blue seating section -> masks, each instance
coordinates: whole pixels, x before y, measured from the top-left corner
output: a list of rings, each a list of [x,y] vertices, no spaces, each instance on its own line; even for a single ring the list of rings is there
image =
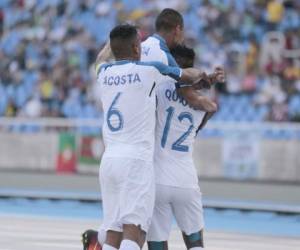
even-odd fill
[[[91,68],[97,53],[108,37],[110,29],[123,20],[135,22],[148,34],[152,34],[155,19],[161,8],[170,7],[165,1],[131,0],[92,0],[86,1],[42,0],[32,1],[35,5],[29,6],[31,1],[0,0],[0,116],[9,116],[9,108],[17,109],[14,116],[19,115],[32,97],[39,98],[43,106],[43,110],[49,110],[41,116],[56,116],[72,118],[101,118],[101,112],[91,96],[95,79],[91,75]],[[197,54],[197,66],[211,69],[216,58],[229,69],[233,63],[227,59],[224,51],[230,47],[246,55],[253,39],[259,46],[263,37],[270,29],[270,24],[267,19],[267,3],[258,6],[254,1],[228,0],[193,0],[181,1],[170,1],[176,3],[184,18],[186,37],[191,39]],[[266,120],[271,110],[271,104],[254,105],[255,96],[262,91],[262,83],[257,76],[256,85],[249,95],[244,92],[242,86],[235,94],[224,91],[217,93],[219,106],[219,110],[211,120],[218,122],[261,122]],[[285,5],[282,19],[276,24],[275,29],[283,33],[290,32],[299,32],[300,22],[300,8],[298,4],[293,7]],[[52,100],[48,101],[43,100],[40,89],[42,70],[46,68],[50,77],[57,74],[56,64],[72,68],[67,70],[67,78],[63,78],[56,82],[50,79],[54,87]],[[287,97],[288,113],[288,120],[300,115],[300,94],[295,87],[292,95]],[[74,68],[79,71],[81,81],[79,85],[77,78],[73,76]],[[37,131],[34,126],[26,128],[15,127],[16,130]],[[208,131],[207,133],[218,134],[218,131]],[[236,19],[240,20],[237,28],[235,24]],[[20,75],[20,79],[14,80],[15,75]],[[83,133],[89,128],[82,128]],[[219,34],[219,39],[213,39]],[[267,135],[274,133],[269,131]]]

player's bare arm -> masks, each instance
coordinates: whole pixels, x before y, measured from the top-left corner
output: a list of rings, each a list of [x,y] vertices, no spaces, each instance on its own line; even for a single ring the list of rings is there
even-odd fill
[[[203,83],[209,81],[209,79],[205,73],[198,69],[194,68],[184,68],[186,69],[182,69],[182,74],[180,80],[183,83],[177,83],[180,85],[191,84],[195,89],[199,89],[202,88]]]
[[[200,94],[192,87],[185,87],[177,89],[177,93],[182,96],[186,99],[190,107],[194,108],[195,110],[199,110],[207,112],[216,112],[217,110],[217,104],[211,100],[207,97]]]
[[[107,43],[105,45],[100,51],[97,56],[95,63],[95,65],[98,65],[104,63],[113,59],[113,56],[110,45],[110,41],[107,41]]]
[[[224,84],[226,80],[226,74],[224,68],[220,66],[216,66],[218,67],[215,67],[214,72],[208,76],[210,80],[211,85],[213,85],[217,83],[222,83]]]
[[[208,112],[216,112],[217,110],[217,105],[208,98],[200,95],[199,94],[197,90],[200,89],[210,88],[213,85],[217,83],[225,83],[226,78],[224,69],[221,67],[216,67],[213,73],[207,76],[205,73],[202,73],[202,77],[198,84],[194,84],[193,87],[185,87],[177,89],[178,94],[182,96],[188,103],[191,107],[197,110],[200,110]]]
[[[213,73],[208,75],[207,76],[205,72],[202,72],[202,77],[199,83],[200,84],[195,85],[196,89],[209,89],[214,85],[217,83],[225,83],[226,76],[224,68],[223,68],[219,66],[215,68]]]

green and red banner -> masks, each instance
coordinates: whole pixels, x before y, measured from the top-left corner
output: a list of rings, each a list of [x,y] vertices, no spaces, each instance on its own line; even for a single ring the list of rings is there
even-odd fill
[[[79,142],[78,162],[79,162],[78,166],[78,170],[81,172],[91,172],[95,173],[98,172],[102,155],[104,150],[104,146],[103,142],[102,137],[98,136],[81,136]]]
[[[59,152],[57,158],[56,172],[63,172],[72,173],[76,172],[76,163],[77,159],[76,154],[76,139],[74,134],[70,133],[60,133],[59,138]]]

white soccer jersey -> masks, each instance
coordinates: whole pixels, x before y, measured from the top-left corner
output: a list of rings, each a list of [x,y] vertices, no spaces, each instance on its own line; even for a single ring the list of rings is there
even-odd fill
[[[170,66],[178,66],[178,65],[173,57],[170,52],[164,39],[155,33],[153,36],[151,36],[145,40],[142,44],[142,50],[141,61],[147,62],[148,61],[158,61]]]
[[[157,101],[157,112],[156,139],[154,159],[155,173],[156,183],[159,184],[187,188],[191,188],[198,187],[198,179],[192,156],[194,139],[196,131],[202,120],[205,113],[191,109],[183,99],[177,96],[176,89],[174,82],[169,80],[167,84],[162,85],[156,89]],[[154,34],[142,43],[142,61],[151,61],[155,60],[171,66],[178,66],[170,52],[164,39],[158,35]]]
[[[193,146],[197,130],[205,114],[205,112],[198,111],[190,108],[185,100],[177,94],[175,85],[171,82],[170,83],[159,86],[156,92],[158,101],[157,110],[155,149],[154,159],[156,183],[159,184],[185,188],[193,188],[198,187],[198,181],[197,172],[194,166],[192,154],[193,152]]]
[[[97,83],[100,87],[100,97],[102,102],[104,114],[103,135],[105,146],[105,151],[104,153],[106,157],[116,157],[140,159],[147,161],[153,161],[154,136],[155,122],[155,110],[156,106],[155,99],[155,87],[161,83],[165,82],[165,78],[169,79],[167,76],[177,79],[181,77],[181,69],[177,67],[169,67],[161,63],[154,62],[144,63],[136,61],[129,61],[125,60],[116,62],[109,64],[103,64],[98,71],[98,76]]]

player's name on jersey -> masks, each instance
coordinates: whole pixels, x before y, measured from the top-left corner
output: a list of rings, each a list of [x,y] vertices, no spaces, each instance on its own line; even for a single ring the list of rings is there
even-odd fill
[[[165,92],[165,96],[170,102],[174,101],[172,102],[178,102],[182,104],[183,106],[187,106],[187,104],[186,100],[184,100],[180,95],[179,97],[176,90],[168,89],[166,89]]]
[[[105,76],[103,82],[104,85],[117,85],[132,84],[141,83],[141,79],[138,73],[131,73],[129,74],[123,75],[109,76]]]

